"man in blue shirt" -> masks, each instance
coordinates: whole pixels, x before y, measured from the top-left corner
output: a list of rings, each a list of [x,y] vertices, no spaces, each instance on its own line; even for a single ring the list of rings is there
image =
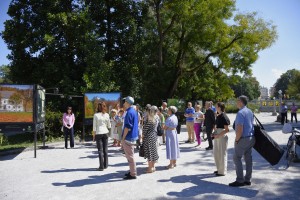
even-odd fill
[[[185,112],[184,116],[186,117],[186,125],[188,133],[188,140],[184,143],[194,143],[195,139],[194,128],[194,118],[195,110],[192,106],[192,103],[190,102],[188,102],[188,107]]]
[[[125,174],[124,180],[136,179],[137,173],[136,167],[136,163],[134,157],[134,147],[136,143],[136,140],[138,140],[138,114],[136,110],[132,107],[134,100],[132,97],[129,96],[125,98],[125,100],[124,105],[123,105],[126,110],[126,113],[124,121],[124,128],[122,134],[122,140],[121,142],[127,159],[129,164],[130,172],[126,174]]]
[[[236,177],[237,175],[236,181],[229,184],[229,186],[236,187],[247,185],[251,185],[252,171],[252,147],[254,146],[255,142],[254,132],[254,128],[253,124],[254,116],[251,110],[246,107],[247,103],[247,96],[240,96],[237,101],[237,106],[239,110],[236,117],[235,123],[236,139],[235,137],[234,153],[233,158],[236,170]],[[243,165],[241,160],[243,156],[245,161],[246,167],[246,171],[245,178],[243,172]]]

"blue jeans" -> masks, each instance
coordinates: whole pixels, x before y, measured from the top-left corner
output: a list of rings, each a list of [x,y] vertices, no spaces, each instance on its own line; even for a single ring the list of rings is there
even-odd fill
[[[64,127],[64,134],[65,144],[65,148],[68,148],[68,137],[70,134],[70,147],[73,148],[74,146],[74,130],[73,126],[71,129],[67,129],[69,128]]]

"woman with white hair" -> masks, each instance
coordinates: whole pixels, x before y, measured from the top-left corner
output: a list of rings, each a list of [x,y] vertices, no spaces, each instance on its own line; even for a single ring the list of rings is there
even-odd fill
[[[154,166],[159,157],[158,155],[157,144],[157,128],[159,121],[159,119],[156,114],[158,110],[156,106],[151,106],[149,111],[147,117],[146,121],[144,122],[143,131],[143,140],[144,152],[144,156],[148,161],[148,168],[145,173],[151,173],[155,172],[155,166]]]
[[[176,161],[180,156],[179,144],[178,139],[177,132],[176,128],[178,124],[178,120],[175,114],[177,112],[177,108],[174,106],[170,106],[168,110],[168,114],[169,116],[166,121],[165,124],[164,128],[166,131],[166,149],[167,159],[171,160],[170,161],[170,164],[165,168],[170,169],[176,167]]]

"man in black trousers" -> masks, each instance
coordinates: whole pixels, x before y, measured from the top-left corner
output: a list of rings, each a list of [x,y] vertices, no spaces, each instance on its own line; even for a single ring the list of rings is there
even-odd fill
[[[209,144],[209,146],[205,149],[208,150],[212,150],[213,148],[212,137],[211,137],[213,129],[215,125],[215,114],[211,107],[212,107],[211,102],[207,101],[206,101],[205,106],[206,109],[205,116],[204,126],[206,127],[206,131]]]

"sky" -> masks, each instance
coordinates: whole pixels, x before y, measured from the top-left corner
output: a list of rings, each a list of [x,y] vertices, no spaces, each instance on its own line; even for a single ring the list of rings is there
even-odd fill
[[[120,93],[87,93],[84,95],[88,97],[88,100],[92,100],[94,97],[98,97],[99,99],[102,98],[108,101],[115,101],[120,99],[121,95]]]
[[[300,70],[300,20],[300,0],[236,0],[236,6],[239,12],[244,13],[257,11],[259,17],[260,17],[267,21],[272,21],[277,27],[278,39],[271,47],[259,53],[259,59],[252,65],[253,75],[259,82],[261,86],[269,88],[272,87],[281,74],[291,69],[296,69]],[[10,0],[0,0],[0,32],[4,31],[4,26],[3,22],[8,19],[7,10],[9,6]],[[6,45],[0,36],[0,65],[9,64],[9,60],[5,57],[10,53]]]

